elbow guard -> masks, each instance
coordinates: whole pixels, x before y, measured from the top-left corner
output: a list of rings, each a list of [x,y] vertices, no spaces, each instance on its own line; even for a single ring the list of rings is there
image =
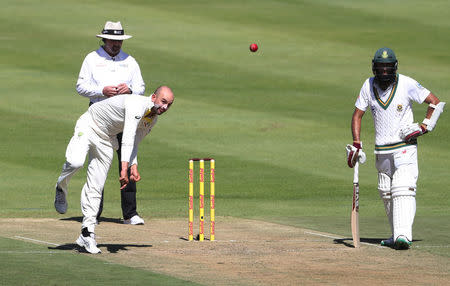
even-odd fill
[[[430,107],[434,108],[434,110],[430,118],[425,118],[422,123],[426,125],[427,125],[427,131],[431,131],[434,129],[439,118],[444,109],[444,107],[446,103],[444,102],[440,102],[436,105],[432,104],[429,104]]]

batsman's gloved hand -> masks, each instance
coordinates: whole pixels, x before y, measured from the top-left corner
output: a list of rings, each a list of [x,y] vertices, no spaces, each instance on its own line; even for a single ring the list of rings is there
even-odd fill
[[[400,137],[406,142],[407,142],[424,134],[427,133],[427,132],[426,128],[422,125],[417,124],[419,123],[410,123],[400,128]]]
[[[366,160],[366,156],[362,149],[362,142],[358,143],[353,141],[353,145],[348,144],[346,147],[347,155],[347,162],[349,167],[352,168],[354,167],[357,161],[362,164],[364,164]]]

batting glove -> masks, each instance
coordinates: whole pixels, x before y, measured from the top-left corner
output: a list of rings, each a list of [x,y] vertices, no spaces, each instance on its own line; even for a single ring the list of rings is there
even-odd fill
[[[428,132],[427,131],[425,127],[422,126],[424,125],[420,125],[417,123],[412,123],[407,125],[400,128],[400,137],[406,142],[407,142],[424,134]]]
[[[347,155],[347,162],[349,167],[352,168],[355,166],[357,161],[362,164],[364,164],[366,160],[366,156],[362,149],[362,143],[363,142],[359,143],[354,142],[353,145],[348,144],[346,147]]]

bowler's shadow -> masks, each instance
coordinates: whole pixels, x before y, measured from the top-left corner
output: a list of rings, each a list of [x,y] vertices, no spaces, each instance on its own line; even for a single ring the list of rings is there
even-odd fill
[[[145,247],[152,247],[152,245],[144,244],[99,244],[97,245],[100,249],[101,248],[107,247],[106,248],[109,253],[116,253],[120,251],[128,251],[130,247],[142,248]],[[87,251],[82,247],[81,247],[74,243],[67,243],[69,244],[64,244],[54,247],[48,247],[48,249],[53,250],[77,250],[78,252],[87,253]]]
[[[353,241],[353,239],[351,238],[343,238],[341,239],[335,239],[333,240],[335,244],[342,244],[345,246],[349,247],[354,248]],[[381,245],[381,241],[387,238],[360,238],[360,240],[361,242],[375,245]],[[422,241],[420,240],[413,240],[413,242]]]
[[[100,217],[98,222],[100,223],[103,222],[109,222],[123,224],[123,220],[120,218],[114,218]],[[83,217],[82,216],[79,216],[75,217],[62,218],[59,220],[68,221],[76,221],[81,223],[83,219]]]

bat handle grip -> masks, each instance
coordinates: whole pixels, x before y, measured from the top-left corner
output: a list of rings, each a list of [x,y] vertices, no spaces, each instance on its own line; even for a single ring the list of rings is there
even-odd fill
[[[355,184],[359,183],[359,162],[356,162],[354,168],[354,176],[353,183]]]

